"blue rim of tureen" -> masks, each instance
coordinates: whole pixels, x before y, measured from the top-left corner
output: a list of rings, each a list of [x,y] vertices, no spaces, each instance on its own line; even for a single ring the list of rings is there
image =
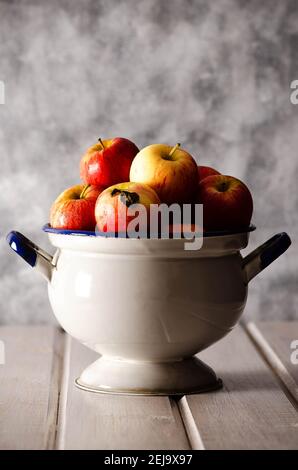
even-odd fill
[[[49,233],[62,235],[83,236],[103,237],[106,238],[127,238],[126,233],[119,233],[117,237],[115,237],[114,233],[94,231],[72,230],[56,229],[51,227],[49,223],[46,223],[42,228],[43,231]],[[203,233],[203,237],[221,236],[228,235],[238,234],[251,232],[256,230],[256,226],[250,223],[250,226],[244,229],[244,228],[236,230],[222,231],[208,231]],[[146,236],[141,238],[147,238]]]

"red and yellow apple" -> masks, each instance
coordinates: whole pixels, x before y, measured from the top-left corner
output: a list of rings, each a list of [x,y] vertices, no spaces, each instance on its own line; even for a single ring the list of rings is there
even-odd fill
[[[81,230],[94,231],[96,223],[94,211],[97,198],[101,192],[101,188],[79,184],[67,189],[60,194],[51,207],[50,216],[50,224],[53,228],[69,230]]]
[[[151,204],[161,204],[158,196],[154,190],[148,186],[140,183],[126,182],[114,185],[104,190],[97,199],[95,210],[95,216],[98,230],[101,232],[113,232],[118,233],[122,232],[126,233],[128,225],[136,216],[129,213],[129,207],[133,205],[136,209],[138,205],[142,205],[145,213],[145,220],[142,220],[143,224],[139,227],[139,231],[146,231],[149,226],[148,224]]]
[[[108,140],[103,140],[99,139],[98,143],[90,147],[83,156],[80,163],[80,174],[83,181],[87,184],[106,188],[114,184],[127,181],[129,180],[129,174],[132,161],[139,150],[135,144],[127,139],[118,137]]]
[[[235,230],[248,227],[252,216],[253,208],[253,200],[250,192],[246,185],[238,179],[231,176],[219,175],[212,175],[203,179],[199,185],[199,203],[203,204],[203,217],[205,230]]]
[[[212,175],[220,175],[220,173],[218,171],[211,167],[207,166],[203,166],[199,165],[198,168],[198,172],[199,182],[203,180],[205,178]]]
[[[162,144],[153,144],[144,148],[137,154],[132,163],[130,171],[130,181],[134,182],[138,182],[149,185],[158,195],[162,203],[170,204],[175,203],[183,204],[194,202],[198,185],[197,164],[191,155],[183,149],[179,148],[180,144],[178,144],[174,147]]]

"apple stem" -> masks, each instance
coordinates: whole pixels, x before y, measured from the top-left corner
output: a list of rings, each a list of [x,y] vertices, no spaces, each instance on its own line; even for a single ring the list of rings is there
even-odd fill
[[[101,138],[99,138],[98,141],[101,145],[103,150],[105,149],[103,142]]]
[[[169,154],[169,157],[172,157],[175,151],[179,148],[181,144],[179,143],[177,143],[171,150]]]
[[[86,192],[91,185],[90,184],[86,184],[88,185],[85,185],[80,195],[80,199],[83,199],[86,193]]]

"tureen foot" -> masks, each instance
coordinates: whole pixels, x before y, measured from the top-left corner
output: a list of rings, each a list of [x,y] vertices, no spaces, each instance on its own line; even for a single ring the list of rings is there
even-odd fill
[[[89,391],[103,393],[137,395],[179,395],[204,392],[215,390],[222,387],[222,382],[211,368],[198,359],[194,357],[175,362],[159,362],[161,363],[114,360],[102,357],[96,361],[84,370],[80,377],[76,381],[76,385],[80,388]]]

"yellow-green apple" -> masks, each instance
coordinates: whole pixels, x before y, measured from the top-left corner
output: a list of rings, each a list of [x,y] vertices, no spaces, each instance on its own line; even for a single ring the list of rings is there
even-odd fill
[[[144,148],[137,154],[132,163],[130,171],[130,181],[143,183],[148,185],[155,190],[162,202],[169,205],[173,203],[185,204],[194,202],[198,184],[197,165],[192,156],[187,152],[180,148],[180,143],[173,147],[162,144],[153,144]]]
[[[81,230],[94,230],[96,224],[94,211],[97,198],[101,192],[102,188],[79,184],[67,189],[60,194],[51,207],[50,216],[50,225],[54,228],[58,229]]]
[[[127,233],[128,224],[136,217],[136,213],[131,215],[129,208],[134,205],[133,209],[140,207],[144,216],[139,227],[139,231],[147,231],[151,204],[160,204],[159,198],[155,191],[145,184],[130,182],[125,182],[114,185],[104,190],[100,195],[97,200],[95,208],[95,215],[98,231],[103,232]]]
[[[198,172],[199,182],[203,180],[205,178],[212,175],[220,175],[220,172],[219,172],[213,168],[208,166],[203,166],[199,165],[198,168]]]
[[[107,140],[103,140],[99,139],[98,143],[90,147],[83,156],[80,163],[80,174],[83,181],[88,184],[105,188],[117,183],[124,182],[129,180],[129,174],[132,161],[139,150],[135,144],[127,139],[118,137]]]
[[[208,230],[235,230],[245,228],[249,226],[253,210],[253,201],[251,193],[245,184],[235,177],[222,175],[212,175],[203,179],[199,185],[199,203],[203,204],[203,212],[204,228]]]

